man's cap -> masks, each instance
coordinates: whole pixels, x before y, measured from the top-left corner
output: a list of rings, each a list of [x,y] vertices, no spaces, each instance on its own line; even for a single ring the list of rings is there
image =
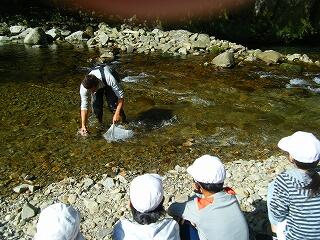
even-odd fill
[[[226,177],[226,172],[225,168],[223,164],[218,157],[207,155],[203,155],[195,160],[193,164],[187,168],[187,172],[193,177],[195,181],[203,183],[215,183],[213,184],[223,183]]]
[[[293,135],[286,137],[283,138],[279,141],[278,146],[279,148],[289,153],[296,161],[304,163],[312,163],[318,161],[320,158],[320,141],[311,133],[301,131],[297,131],[299,132],[295,132]]]
[[[41,211],[37,225],[37,231],[35,237],[34,235],[34,240],[84,240],[84,238],[80,232],[80,215],[78,211],[71,206],[60,203],[55,204],[51,205]]]
[[[133,179],[130,185],[130,200],[133,207],[138,211],[143,213],[151,211],[155,209],[159,206],[163,199],[164,191],[163,193],[162,177],[157,174],[144,174]]]

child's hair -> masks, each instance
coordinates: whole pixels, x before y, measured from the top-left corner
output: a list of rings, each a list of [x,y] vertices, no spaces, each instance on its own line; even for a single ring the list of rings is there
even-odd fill
[[[198,184],[204,189],[211,193],[215,193],[219,192],[223,190],[223,184],[225,183],[208,183],[196,182],[196,184]]]
[[[310,197],[313,197],[319,194],[320,192],[320,176],[316,170],[316,168],[319,162],[319,160],[315,162],[311,163],[303,163],[296,160],[294,160],[294,162],[298,168],[305,170],[306,170],[307,175],[311,178],[311,182],[306,186],[303,188],[310,190]]]
[[[82,82],[82,84],[86,89],[90,89],[94,87],[98,86],[99,82],[99,79],[94,75],[90,74],[86,76],[85,77]]]
[[[144,213],[140,212],[133,207],[131,203],[130,206],[133,217],[133,219],[138,223],[144,225],[146,225],[157,222],[161,217],[165,216],[166,213],[164,208],[163,205],[163,201],[157,208],[149,212]]]

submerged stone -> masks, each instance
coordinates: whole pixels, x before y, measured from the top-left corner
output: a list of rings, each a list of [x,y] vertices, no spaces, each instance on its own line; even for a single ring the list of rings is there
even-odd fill
[[[286,71],[289,72],[295,73],[299,73],[303,72],[303,67],[300,65],[286,63],[282,63],[280,66],[281,69]]]

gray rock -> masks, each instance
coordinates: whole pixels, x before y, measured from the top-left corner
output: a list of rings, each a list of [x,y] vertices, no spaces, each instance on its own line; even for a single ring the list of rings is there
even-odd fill
[[[32,28],[28,28],[24,30],[24,31],[17,35],[10,37],[11,42],[12,41],[17,40],[21,40],[23,41],[26,36],[32,31]]]
[[[304,54],[298,59],[301,61],[307,63],[313,63],[313,61],[305,54]]]
[[[13,26],[12,25],[9,29],[12,34],[18,34],[25,30],[26,28],[25,26],[17,25]]]
[[[75,204],[77,199],[77,195],[75,194],[70,194],[68,198],[68,202],[71,204]]]
[[[10,41],[10,38],[7,36],[0,36],[0,42]]]
[[[248,56],[243,60],[247,62],[252,62],[256,61],[257,58],[254,56]]]
[[[183,47],[179,49],[178,52],[179,53],[183,55],[187,55],[187,49],[184,47]]]
[[[65,37],[70,35],[71,33],[71,31],[69,30],[61,30],[60,32],[61,36]]]
[[[96,235],[98,239],[103,239],[107,236],[110,236],[112,233],[113,229],[111,228],[104,228],[100,229],[97,233],[97,235]]]
[[[98,31],[98,33],[96,37],[95,38],[97,42],[98,42],[103,46],[105,46],[108,42],[109,38],[107,34],[106,33],[102,31]]]
[[[97,196],[97,202],[101,204],[104,204],[110,200],[110,196],[108,194],[104,193],[101,193],[103,194]]]
[[[29,190],[29,184],[22,184],[18,186],[14,188],[13,187],[13,191],[17,193],[23,193]]]
[[[43,30],[42,28],[37,28],[39,27],[32,29],[26,36],[24,39],[24,43],[26,44],[37,45],[47,44],[47,38],[46,34]]]
[[[104,188],[109,189],[113,188],[115,186],[114,179],[112,178],[107,178],[101,182],[104,187]]]
[[[292,55],[288,54],[286,57],[288,61],[292,61],[299,60],[301,56],[301,54],[290,54]]]
[[[83,32],[84,31],[77,31],[73,33],[66,37],[65,38],[66,41],[73,42],[79,42],[83,41],[83,36],[82,38]]]
[[[218,67],[229,68],[234,66],[234,54],[230,52],[227,51],[227,52],[222,53],[215,57],[211,62],[213,64]]]
[[[94,181],[93,180],[89,178],[85,178],[82,182],[83,182],[83,188],[87,190],[88,189],[94,184]]]
[[[125,177],[121,176],[123,175],[118,175],[117,177],[118,181],[124,184],[127,184],[128,182]]]
[[[211,42],[209,35],[205,34],[199,34],[196,40],[197,41],[192,42],[192,47],[195,48],[205,48],[209,46],[210,44],[210,40]]]
[[[132,53],[134,51],[134,47],[131,45],[126,45],[126,52],[128,53]]]
[[[29,203],[27,203],[23,206],[21,214],[21,220],[27,220],[33,217],[38,213],[38,209],[34,206]]]
[[[268,64],[274,63],[278,63],[283,57],[283,55],[278,52],[277,52],[273,50],[266,50],[266,51],[259,53],[256,54],[256,57],[261,60],[267,63]]]
[[[61,35],[61,31],[55,28],[53,28],[47,31],[46,32],[47,35],[49,35],[54,39],[56,39],[60,37]]]
[[[89,199],[84,199],[84,201],[83,201],[85,206],[89,211],[92,214],[94,214],[98,212],[99,211],[99,207],[98,203],[93,200]]]
[[[169,37],[174,40],[177,44],[182,44],[186,42],[189,42],[189,36],[192,34],[188,31],[184,30],[173,30],[169,32]]]

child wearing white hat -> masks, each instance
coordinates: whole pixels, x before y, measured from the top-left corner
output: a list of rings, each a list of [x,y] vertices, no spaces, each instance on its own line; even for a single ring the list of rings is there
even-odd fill
[[[220,240],[249,240],[249,235],[248,226],[243,214],[240,209],[235,193],[231,188],[223,187],[224,181],[226,177],[226,171],[220,159],[216,157],[208,155],[205,155],[195,160],[193,164],[187,168],[187,172],[193,177],[194,181],[193,187],[195,192],[199,194],[194,196],[186,202],[182,203],[174,203],[169,207],[168,212],[171,216],[179,218],[184,222],[189,221],[192,226],[187,225],[187,231],[182,231],[181,239]],[[196,229],[197,233],[195,237],[194,231],[193,225]],[[181,230],[185,229],[185,222],[182,226]]]
[[[114,227],[113,234],[113,239],[118,240],[180,240],[179,233],[179,225],[171,218],[165,218],[166,213],[163,206],[164,195],[162,181],[161,177],[157,174],[144,174],[133,179],[130,185],[130,206],[133,218],[132,220],[126,219],[118,221]]]
[[[84,238],[80,232],[80,215],[78,211],[71,206],[60,203],[55,204],[51,205],[41,211],[37,225],[37,231],[35,237],[34,235],[34,240],[84,240]]]
[[[294,168],[283,172],[269,185],[268,194],[268,213],[273,233],[273,239],[285,240],[298,239],[309,239],[315,240],[320,239],[320,176],[316,169],[320,159],[320,142],[313,134],[306,132],[298,131],[292,135],[281,139],[277,146],[289,154],[289,160],[292,164]]]

